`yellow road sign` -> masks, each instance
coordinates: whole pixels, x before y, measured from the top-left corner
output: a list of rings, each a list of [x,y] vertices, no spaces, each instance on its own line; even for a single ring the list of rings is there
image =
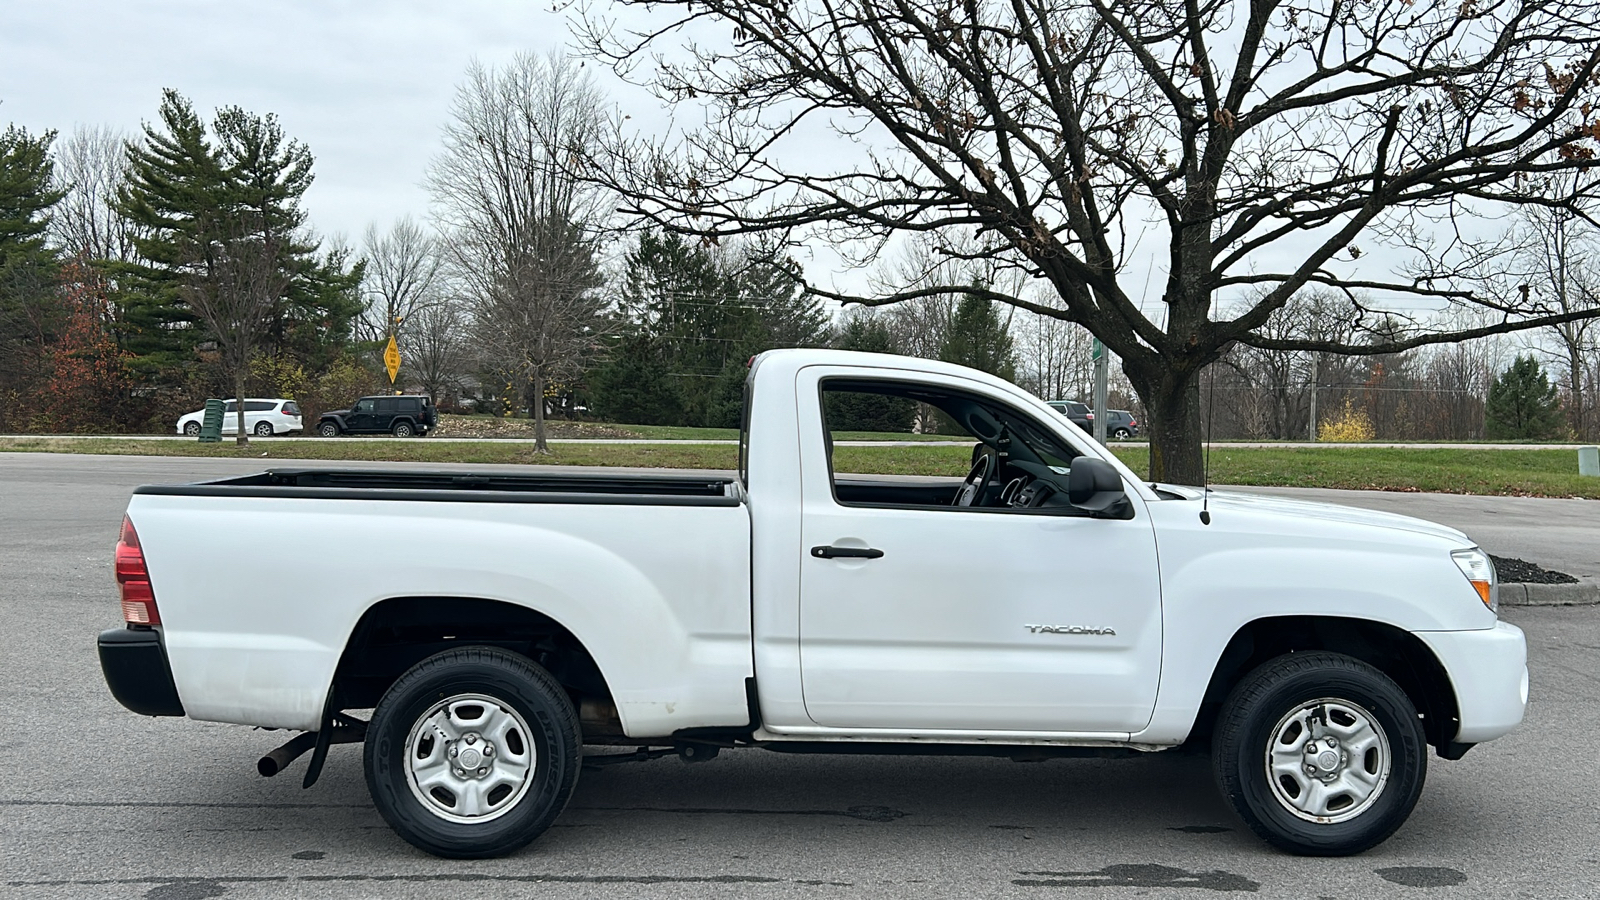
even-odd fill
[[[392,384],[396,379],[401,362],[400,353],[395,339],[392,335],[384,352],[384,362]]]

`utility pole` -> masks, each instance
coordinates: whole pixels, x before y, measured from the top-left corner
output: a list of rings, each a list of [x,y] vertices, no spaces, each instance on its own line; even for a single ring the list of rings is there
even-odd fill
[[[1094,419],[1093,428],[1093,435],[1096,441],[1104,445],[1107,439],[1108,356],[1105,345],[1096,337],[1093,343],[1094,380],[1092,403]]]
[[[1318,438],[1318,397],[1320,358],[1319,353],[1313,352],[1311,356],[1312,360],[1312,369],[1310,402],[1309,407],[1310,411],[1308,431],[1308,440],[1315,443]]]

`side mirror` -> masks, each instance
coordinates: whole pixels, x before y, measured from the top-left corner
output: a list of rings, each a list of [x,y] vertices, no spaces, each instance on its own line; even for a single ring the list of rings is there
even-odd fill
[[[1117,517],[1129,508],[1121,476],[1112,465],[1103,460],[1087,456],[1081,456],[1073,461],[1068,478],[1068,500],[1075,508],[1098,515]]]

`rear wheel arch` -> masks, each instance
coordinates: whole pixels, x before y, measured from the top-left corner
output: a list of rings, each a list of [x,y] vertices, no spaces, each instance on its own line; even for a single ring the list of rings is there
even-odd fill
[[[1444,753],[1453,741],[1459,726],[1459,706],[1449,676],[1433,651],[1416,636],[1396,626],[1364,619],[1321,616],[1287,616],[1256,619],[1238,628],[1217,660],[1187,743],[1208,746],[1221,706],[1235,685],[1258,667],[1279,656],[1300,652],[1326,651],[1345,654],[1373,666],[1399,685],[1422,716],[1427,742]]]
[[[365,709],[375,707],[389,687],[416,664],[439,653],[464,647],[496,647],[524,656],[550,673],[584,714],[586,738],[622,736],[608,684],[591,652],[569,629],[551,617],[515,603],[479,598],[429,596],[388,598],[369,607],[352,630],[334,674],[334,709]]]

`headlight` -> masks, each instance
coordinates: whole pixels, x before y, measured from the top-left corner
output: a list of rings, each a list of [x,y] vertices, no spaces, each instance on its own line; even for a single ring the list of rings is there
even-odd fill
[[[1488,554],[1477,548],[1451,552],[1452,559],[1477,592],[1483,603],[1492,611],[1498,611],[1498,585],[1496,572]]]

